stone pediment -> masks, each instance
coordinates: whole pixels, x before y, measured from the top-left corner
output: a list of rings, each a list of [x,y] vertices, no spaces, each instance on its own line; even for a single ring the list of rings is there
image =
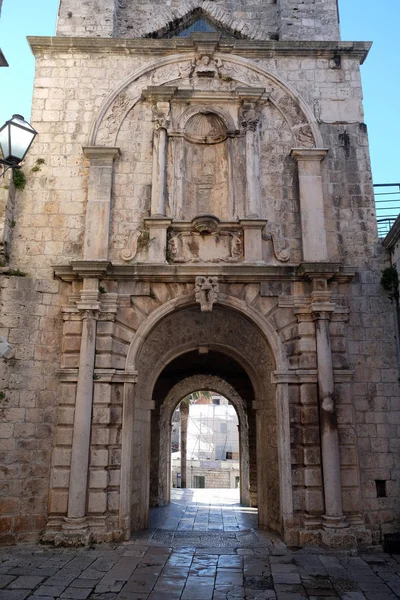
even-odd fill
[[[141,37],[159,38],[170,38],[176,36],[180,36],[184,32],[190,35],[190,29],[197,21],[202,20],[209,27],[203,27],[206,34],[213,31],[222,35],[242,39],[265,40],[265,31],[263,32],[253,25],[241,19],[234,17],[230,11],[223,9],[210,0],[199,1],[197,0],[189,0],[179,3],[179,7],[170,7],[164,6],[162,11],[150,20],[146,20],[140,29],[140,33]]]

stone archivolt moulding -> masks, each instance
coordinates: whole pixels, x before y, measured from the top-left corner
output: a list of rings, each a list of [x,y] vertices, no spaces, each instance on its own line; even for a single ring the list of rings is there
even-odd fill
[[[285,118],[293,134],[294,146],[301,148],[323,147],[323,141],[316,118],[312,110],[290,84],[251,61],[247,59],[214,51],[218,44],[216,42],[213,48],[201,53],[195,52],[174,55],[159,59],[130,75],[117,86],[104,101],[91,128],[89,144],[93,146],[98,145],[114,146],[121,126],[127,115],[141,98],[144,90],[150,86],[164,86],[181,81],[183,87],[192,88],[194,82],[196,89],[235,91],[239,85],[254,88],[264,88],[270,100]],[[198,64],[206,58],[207,64]]]

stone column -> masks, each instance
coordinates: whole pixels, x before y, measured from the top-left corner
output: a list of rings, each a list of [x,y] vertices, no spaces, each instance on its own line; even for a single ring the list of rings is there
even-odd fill
[[[259,151],[258,125],[260,118],[259,111],[255,102],[247,102],[243,101],[241,112],[241,124],[245,133],[245,140],[246,148],[245,152],[246,158],[246,218],[256,218],[260,216],[260,185],[259,162]]]
[[[121,464],[121,477],[120,500],[119,523],[123,533],[123,540],[130,540],[131,530],[131,514],[133,463],[134,431],[135,391],[135,382],[133,378],[131,382],[125,382],[124,389],[122,435]]]
[[[84,519],[86,512],[90,439],[93,396],[93,378],[95,361],[96,325],[99,310],[98,293],[98,279],[85,279],[83,285],[81,300],[76,304],[82,315],[82,330],[78,378],[75,407],[70,476],[67,519],[63,529],[75,531],[76,536],[80,531],[85,529]]]
[[[169,102],[157,102],[155,117],[155,130],[154,137],[152,185],[151,208],[151,217],[157,217],[164,216],[166,209],[166,187],[167,165],[167,142],[168,140],[167,131],[170,121],[169,115],[170,107]]]
[[[268,455],[267,440],[265,433],[266,424],[268,417],[267,411],[261,402],[253,402],[253,407],[256,411],[256,420],[257,460],[257,496],[258,518],[259,527],[264,528],[268,528],[270,524],[270,517],[268,509],[268,491],[269,485],[268,470],[268,466],[263,458]]]
[[[322,466],[324,487],[325,509],[323,520],[325,528],[337,528],[348,527],[343,515],[339,447],[339,443],[336,412],[334,396],[334,381],[329,326],[331,315],[334,309],[334,305],[327,302],[314,302],[312,306],[312,312],[316,327],[316,336],[318,371],[319,405],[320,415]]]
[[[114,160],[119,154],[119,149],[110,147],[83,147],[84,155],[90,159],[90,165],[88,195],[88,200],[86,212],[85,235],[84,239],[83,260],[107,260],[109,248],[109,237],[111,214],[112,189],[113,179],[113,164]]]
[[[303,261],[307,262],[324,262],[328,261],[328,255],[326,235],[322,181],[321,170],[321,162],[325,157],[328,151],[327,149],[293,149],[290,154],[298,164],[299,187],[300,193],[300,210],[302,233]]]
[[[281,382],[276,384],[277,425],[278,431],[277,440],[278,438],[278,454],[280,478],[280,503],[282,519],[284,527],[285,542],[287,533],[286,529],[292,525],[293,513],[293,497],[291,471],[290,429],[289,398],[288,383]]]

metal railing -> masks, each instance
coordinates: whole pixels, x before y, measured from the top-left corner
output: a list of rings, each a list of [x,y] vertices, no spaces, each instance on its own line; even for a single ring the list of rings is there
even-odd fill
[[[380,238],[385,238],[400,213],[400,183],[394,183],[392,184],[375,184],[374,187],[375,194],[376,216],[378,228],[378,234]]]

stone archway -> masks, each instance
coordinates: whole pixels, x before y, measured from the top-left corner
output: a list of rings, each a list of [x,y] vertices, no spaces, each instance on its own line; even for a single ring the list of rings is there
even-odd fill
[[[249,422],[249,439],[253,436],[256,459],[252,463],[257,469],[252,478],[256,480],[259,515],[259,525],[283,533],[293,514],[290,463],[288,400],[287,385],[273,385],[271,377],[277,365],[281,366],[284,354],[277,344],[277,336],[272,334],[269,344],[268,323],[251,319],[252,311],[244,302],[230,302],[225,298],[209,313],[203,313],[191,303],[179,307],[175,302],[149,318],[149,323],[138,332],[128,354],[127,370],[137,372],[137,384],[125,384],[122,457],[120,522],[128,537],[130,529],[141,529],[147,527],[150,489],[150,469],[152,421],[168,393],[181,381],[200,373],[219,377],[227,382],[246,400]],[[201,372],[195,362],[201,348],[201,355],[208,354],[210,359]],[[239,393],[240,385],[246,389],[244,395]]]
[[[240,503],[246,506],[250,506],[250,475],[248,431],[249,427],[245,402],[231,384],[220,377],[212,375],[195,375],[183,379],[171,389],[161,406],[159,424],[158,467],[155,472],[151,474],[151,482],[157,482],[157,490],[158,494],[157,505],[162,505],[170,501],[171,479],[171,424],[172,414],[182,399],[195,391],[203,389],[216,392],[227,398],[234,407],[238,416],[239,428],[240,463]]]

